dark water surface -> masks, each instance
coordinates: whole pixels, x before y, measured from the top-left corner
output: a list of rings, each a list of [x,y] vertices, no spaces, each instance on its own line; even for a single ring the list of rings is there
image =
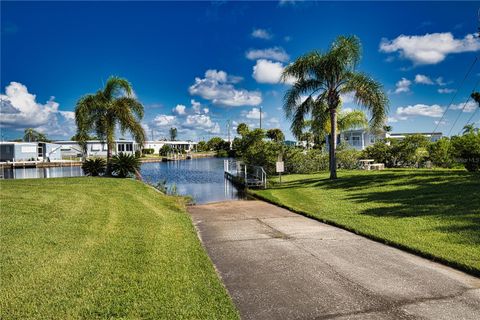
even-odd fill
[[[145,181],[154,184],[165,179],[169,188],[175,185],[178,194],[191,196],[197,204],[244,198],[244,194],[240,191],[228,180],[224,178],[224,168],[223,163],[224,159],[218,158],[201,158],[197,159],[165,162],[143,163],[141,166],[141,173]],[[43,178],[68,177],[83,176],[83,172],[80,166],[73,166],[71,167],[29,168],[4,169],[3,176],[6,179]]]

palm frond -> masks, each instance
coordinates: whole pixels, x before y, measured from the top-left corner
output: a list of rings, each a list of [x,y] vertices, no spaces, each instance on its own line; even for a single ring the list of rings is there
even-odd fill
[[[358,110],[354,110],[350,112],[341,112],[338,114],[337,125],[339,131],[344,131],[356,128],[366,128],[368,125],[368,120],[366,115],[364,111]]]
[[[118,95],[122,93],[122,91],[128,96],[126,97],[131,97],[133,92],[131,84],[125,79],[115,76],[111,76],[107,81],[103,90],[103,95],[105,99],[109,101],[116,97]]]
[[[354,99],[355,103],[368,110],[371,115],[370,125],[375,130],[383,126],[388,112],[389,105],[389,101],[383,89],[383,85],[363,73],[354,72],[350,72],[347,77],[347,80],[345,84],[341,89],[341,93],[347,93],[354,92]]]

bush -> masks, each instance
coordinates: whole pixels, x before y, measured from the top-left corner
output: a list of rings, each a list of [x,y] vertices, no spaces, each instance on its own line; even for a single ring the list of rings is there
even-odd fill
[[[337,167],[343,169],[358,169],[359,167],[359,160],[361,156],[361,152],[354,149],[348,148],[350,149],[342,149],[336,152],[337,160]]]
[[[428,146],[429,158],[433,165],[436,166],[446,168],[450,168],[454,165],[453,149],[452,144],[449,138],[445,137],[433,143]]]
[[[141,150],[142,154],[148,155],[146,154],[152,154],[154,153],[154,149],[152,148],[145,148]]]
[[[218,150],[216,154],[216,157],[228,157],[229,155],[228,151],[226,150]]]
[[[159,153],[159,155],[162,156],[167,156],[168,154],[169,153],[173,151],[172,147],[170,145],[166,144],[165,144],[160,148]]]
[[[138,173],[140,168],[140,162],[139,158],[135,156],[130,154],[120,153],[120,154],[113,156],[111,160],[111,170],[114,175],[121,178],[124,178]]]
[[[317,149],[303,150],[293,147],[289,147],[285,150],[284,157],[285,171],[288,173],[300,173],[304,174],[308,173],[312,173],[320,171],[327,170],[329,166],[328,154]]]
[[[140,150],[136,150],[134,153],[137,158],[141,157],[142,155],[142,154]]]
[[[102,175],[105,173],[106,169],[106,160],[102,158],[90,158],[85,160],[82,164],[82,168],[85,175],[92,176],[97,176]]]
[[[452,137],[451,141],[453,148],[453,152],[459,162],[463,163],[466,169],[471,172],[475,172],[480,171],[480,132],[471,131],[466,133],[462,136],[458,136]]]

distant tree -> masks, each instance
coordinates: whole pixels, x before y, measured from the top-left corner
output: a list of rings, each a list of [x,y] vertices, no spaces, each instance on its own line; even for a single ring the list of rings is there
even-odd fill
[[[165,144],[160,148],[159,153],[160,156],[164,156],[164,157],[166,156],[173,151],[172,147],[170,145],[166,144]]]
[[[313,120],[314,131],[321,131],[330,118],[332,140],[329,145],[330,169],[330,179],[337,179],[336,150],[337,123],[338,108],[341,104],[341,94],[353,93],[355,102],[370,111],[372,115],[371,126],[376,129],[383,125],[386,117],[388,105],[388,99],[383,90],[382,85],[365,74],[355,71],[361,57],[361,51],[360,42],[357,37],[353,36],[348,37],[340,36],[332,44],[329,51],[322,53],[315,51],[301,57],[285,68],[282,76],[283,80],[294,78],[295,82],[285,95],[284,102],[284,108],[287,118],[292,119],[291,129],[294,135],[298,137],[302,132],[305,119],[310,116]],[[303,95],[307,95],[306,99],[301,99]]]
[[[199,141],[196,148],[197,150],[197,151],[201,152],[204,151],[208,151],[208,147],[207,142],[203,141]]]
[[[386,125],[384,127],[383,125],[383,130],[386,132],[391,132],[392,130],[392,126]]]
[[[85,141],[92,140],[99,140],[97,136],[87,134],[84,138]],[[70,140],[73,141],[77,141],[82,140],[82,136],[81,138],[78,133],[74,135],[73,135]]]
[[[227,150],[229,149],[228,144],[229,143],[225,141],[220,137],[213,137],[207,142],[207,146],[209,150],[216,151],[223,150]]]
[[[463,134],[474,132],[478,132],[479,129],[474,126],[476,125],[472,124],[468,124],[463,127]]]
[[[248,125],[244,123],[240,123],[237,127],[237,132],[239,135],[244,136],[250,131]]]
[[[115,145],[115,129],[118,124],[122,135],[128,130],[138,144],[143,145],[145,138],[145,133],[141,123],[144,113],[143,105],[134,97],[131,84],[127,80],[117,77],[110,77],[107,81],[104,88],[98,91],[94,94],[90,94],[83,97],[78,101],[75,110],[75,119],[77,127],[77,136],[79,144],[85,147],[85,141],[93,130],[101,140],[106,140],[107,148],[107,167],[106,174],[110,176],[110,160],[112,156],[112,151]]]
[[[24,130],[24,132],[23,141],[28,142],[50,142],[50,141],[45,134],[42,133],[33,129],[34,128],[28,128]]]
[[[171,141],[175,141],[177,137],[177,128],[173,127],[172,128],[171,127],[169,131],[170,139]]]
[[[285,136],[284,134],[280,129],[276,128],[275,129],[271,129],[267,130],[266,136],[273,141],[279,143],[283,142],[285,140]]]

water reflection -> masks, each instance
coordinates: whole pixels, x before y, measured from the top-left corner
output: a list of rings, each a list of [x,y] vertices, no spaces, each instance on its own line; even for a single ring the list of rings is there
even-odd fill
[[[73,166],[69,167],[58,167],[36,168],[26,168],[24,167],[12,169],[13,168],[3,168],[3,177],[6,179],[17,179],[40,178],[48,178],[69,177],[84,176],[83,171],[80,166]]]
[[[182,161],[178,161],[155,163],[144,163],[141,168],[142,175],[145,180],[154,183],[162,180],[166,180],[169,187],[175,184],[179,194],[192,196],[196,203],[205,203],[236,199],[241,199],[246,196],[234,186],[231,182],[224,178],[223,165],[223,159],[215,158],[202,158]]]

